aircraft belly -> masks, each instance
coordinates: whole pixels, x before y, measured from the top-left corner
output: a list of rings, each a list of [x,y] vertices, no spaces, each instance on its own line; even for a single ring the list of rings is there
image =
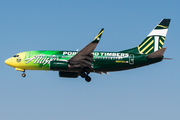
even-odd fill
[[[111,60],[107,61],[109,60],[104,61],[106,60],[101,60],[97,61],[92,65],[94,65],[93,68],[94,70],[99,71],[118,71],[132,69],[144,66],[158,62],[162,61],[160,60],[162,59],[148,59],[144,56],[135,56],[132,63],[131,58],[129,58],[121,60]]]

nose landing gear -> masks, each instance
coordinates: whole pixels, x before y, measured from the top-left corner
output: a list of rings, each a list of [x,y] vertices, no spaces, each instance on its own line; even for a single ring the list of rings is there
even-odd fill
[[[26,77],[25,70],[24,70],[22,74],[22,77]]]

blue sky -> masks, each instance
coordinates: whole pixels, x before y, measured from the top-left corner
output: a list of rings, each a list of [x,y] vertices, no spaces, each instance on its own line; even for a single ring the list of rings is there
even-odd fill
[[[0,46],[1,50],[0,63],[1,69],[0,76],[0,119],[3,120],[40,120],[79,120],[83,119],[88,120],[117,120],[121,119],[126,120],[180,120],[180,94],[179,54],[180,53],[178,36],[180,31],[179,1],[155,0],[148,1],[140,0],[136,1],[132,0],[116,0],[112,1],[102,0],[93,0],[89,1],[79,0],[63,0],[59,1],[53,0],[49,1],[45,0],[40,0],[24,1],[18,0],[14,1],[8,0],[0,0]],[[94,73],[90,74],[92,81],[88,83],[80,77],[76,79],[58,78],[58,72],[47,71],[26,71],[27,77],[22,79],[21,73],[4,64],[4,60],[20,52],[34,50],[72,50],[81,49],[92,41],[101,28],[105,28],[102,38],[96,49],[98,51],[119,51],[137,46],[163,18],[171,18],[171,22],[164,46],[167,47],[165,57],[173,58],[175,60],[165,60],[159,63],[131,70],[118,72],[110,72],[110,75],[100,75]]]

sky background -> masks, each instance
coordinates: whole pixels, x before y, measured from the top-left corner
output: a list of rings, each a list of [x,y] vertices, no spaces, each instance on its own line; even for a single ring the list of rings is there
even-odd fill
[[[83,0],[33,0],[29,1],[19,0],[0,0],[0,48],[1,52],[0,59],[0,119],[3,120],[91,120],[180,120],[180,75],[179,71],[180,63],[179,46],[180,22],[180,2],[177,0],[153,0],[149,1],[141,0],[91,0],[87,1]],[[100,51],[118,51],[123,50],[137,46],[163,18],[170,18],[171,22],[164,45],[167,49],[164,55],[168,58],[173,58],[173,60],[167,60],[148,66],[131,70],[115,72],[110,72],[110,75],[102,75],[94,73],[90,74],[92,81],[88,83],[80,77],[75,79],[67,78],[59,78],[58,72],[32,71],[26,71],[27,76],[23,79],[21,73],[3,62],[8,58],[19,52],[35,50],[72,50],[81,49],[94,39],[101,28],[105,28],[102,38],[95,50]]]

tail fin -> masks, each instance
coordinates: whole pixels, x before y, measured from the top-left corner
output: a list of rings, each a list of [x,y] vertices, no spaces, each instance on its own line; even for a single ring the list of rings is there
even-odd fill
[[[139,53],[144,54],[150,54],[162,48],[164,43],[165,39],[168,29],[170,21],[170,19],[163,19],[149,34],[137,48],[138,48]]]

